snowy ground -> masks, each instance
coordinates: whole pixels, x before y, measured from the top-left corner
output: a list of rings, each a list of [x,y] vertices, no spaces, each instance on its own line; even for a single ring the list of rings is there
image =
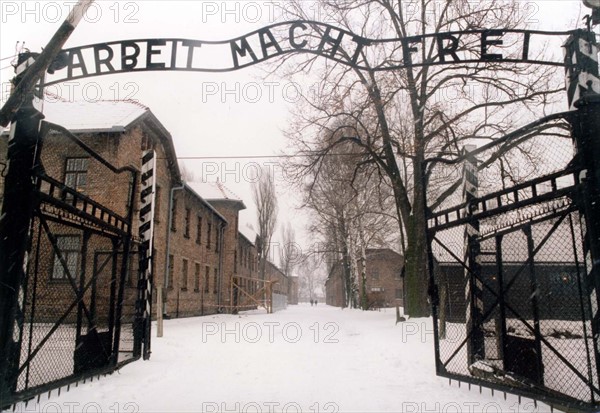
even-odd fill
[[[508,395],[506,402],[503,395],[486,389],[480,395],[479,388],[447,384],[448,380],[436,377],[434,370],[432,323],[430,319],[416,319],[395,325],[395,309],[378,312],[365,312],[318,305],[301,304],[270,315],[257,311],[237,316],[223,315],[165,321],[165,336],[160,339],[153,337],[151,360],[132,363],[111,376],[80,385],[49,399],[42,397],[39,403],[19,404],[15,411],[72,412],[77,411],[98,412],[303,412],[518,412],[551,411],[548,406],[538,404],[535,410],[532,400],[524,399],[519,406],[517,397]]]

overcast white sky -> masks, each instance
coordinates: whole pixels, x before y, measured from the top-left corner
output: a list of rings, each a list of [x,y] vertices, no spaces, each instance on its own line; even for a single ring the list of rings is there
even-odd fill
[[[264,77],[264,66],[257,65],[240,71],[224,74],[169,72],[152,72],[106,76],[75,81],[71,88],[61,87],[60,94],[63,98],[81,100],[133,98],[148,106],[171,133],[179,157],[270,156],[283,152],[286,144],[282,131],[294,106],[288,83],[275,78],[267,80],[280,83],[267,84]],[[226,40],[278,21],[280,15],[269,1],[130,1],[103,0],[96,3],[68,41],[67,47],[117,40],[149,38],[185,38],[201,40]],[[44,47],[76,1],[12,1],[0,0],[0,81],[2,85],[1,103],[6,99],[9,80],[14,76],[9,57],[15,55],[15,44],[23,40],[31,51],[39,51]],[[184,160],[185,165],[200,179],[203,171],[214,171],[209,178],[221,178],[229,188],[243,198],[248,208],[241,221],[254,222],[255,213],[248,179],[257,164],[278,162],[278,159],[218,159]],[[576,23],[587,11],[578,0],[522,0],[522,11],[537,30],[567,30],[583,25]],[[297,233],[302,232],[305,219],[296,209],[297,198],[279,184],[280,221],[293,220]],[[315,20],[325,20],[317,8],[313,8]],[[301,87],[306,93],[314,80],[308,80]],[[310,236],[299,234],[305,244]]]

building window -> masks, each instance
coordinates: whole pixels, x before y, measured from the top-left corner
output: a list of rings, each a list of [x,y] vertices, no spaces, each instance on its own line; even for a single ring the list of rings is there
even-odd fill
[[[213,293],[216,294],[217,294],[218,290],[217,292],[218,276],[218,272],[217,268],[214,268],[214,277]]]
[[[207,249],[210,249],[211,247],[212,226],[212,224],[210,223],[208,223],[207,228]]]
[[[74,280],[76,278],[78,265],[81,253],[80,240],[79,236],[65,235],[58,235],[56,238],[57,246],[63,259],[66,264],[66,270],[55,251],[54,257],[53,270],[52,269],[51,279],[56,280],[68,280],[69,274],[68,276],[67,271]]]
[[[188,281],[188,261],[187,259],[183,259],[182,264],[182,277],[181,290],[187,291]]]
[[[196,242],[199,246],[201,244],[202,226],[202,218],[203,217],[199,216],[197,218],[197,229]]]
[[[201,267],[199,263],[195,263],[195,267],[194,284],[194,290],[195,292],[199,292],[200,290],[200,281],[201,273],[200,275],[201,269]]]
[[[190,227],[191,213],[191,209],[186,207],[185,212],[184,231],[184,237],[186,238],[190,238]]]
[[[173,284],[174,264],[174,257],[173,255],[169,255],[169,264],[166,283],[167,288],[173,288]]]
[[[205,271],[205,279],[204,292],[207,293],[210,291],[209,282],[210,284],[210,267],[206,266]]]
[[[379,280],[380,278],[379,271],[377,270],[372,270],[371,276],[373,280]]]
[[[172,200],[171,211],[171,224],[170,222],[171,227],[171,231],[175,232],[176,231],[177,211],[177,199],[173,198]]]
[[[82,193],[87,183],[87,175],[89,163],[89,158],[67,158],[65,165],[65,185]]]
[[[402,296],[402,289],[397,288],[396,290],[395,288],[395,297],[396,299],[400,299],[404,298]]]

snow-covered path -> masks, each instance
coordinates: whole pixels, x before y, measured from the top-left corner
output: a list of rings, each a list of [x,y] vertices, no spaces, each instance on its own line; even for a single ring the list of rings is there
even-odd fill
[[[191,412],[203,411],[210,412],[379,412],[383,411],[432,412],[480,412],[531,412],[535,410],[532,401],[524,399],[520,406],[515,396],[508,395],[507,401],[497,391],[493,397],[489,389],[473,388],[470,392],[465,384],[459,387],[435,376],[434,368],[432,324],[430,319],[416,319],[395,325],[395,310],[371,312],[302,304],[271,315],[261,311],[236,316],[222,315],[165,321],[165,338],[153,338],[151,360],[135,362],[109,377],[84,384],[49,399],[42,398],[39,404],[19,405],[16,411]],[[537,405],[537,411],[550,411],[546,405]]]

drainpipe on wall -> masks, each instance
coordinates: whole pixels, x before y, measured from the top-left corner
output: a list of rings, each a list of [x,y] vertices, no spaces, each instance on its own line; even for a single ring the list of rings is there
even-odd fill
[[[217,303],[218,307],[217,308],[217,312],[221,312],[222,293],[223,273],[223,254],[225,246],[224,243],[224,231],[228,223],[222,223],[219,227],[219,268],[218,272],[219,278],[218,286]]]
[[[166,239],[167,241],[166,246],[165,269],[163,281],[163,288],[165,289],[169,287],[168,282],[168,274],[170,262],[169,255],[170,257],[170,241],[172,225],[172,209],[175,191],[183,189],[185,187],[185,183],[181,184],[183,185],[172,187],[170,191],[169,205],[168,210],[167,234]],[[163,312],[164,308],[163,304],[162,289],[157,289],[157,337],[163,337]]]

